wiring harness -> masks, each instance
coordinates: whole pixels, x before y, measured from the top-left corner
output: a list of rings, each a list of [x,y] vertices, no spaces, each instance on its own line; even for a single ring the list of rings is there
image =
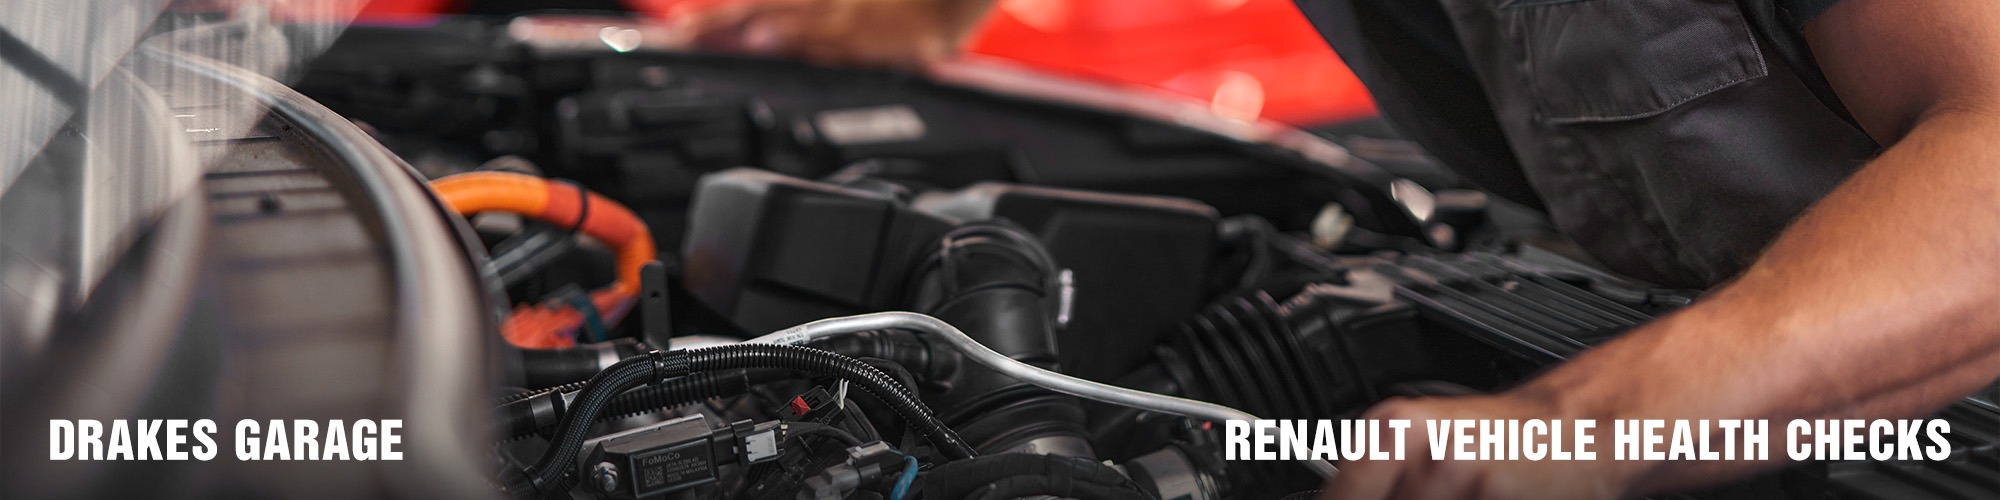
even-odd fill
[[[915,431],[949,460],[974,458],[976,452],[892,377],[862,361],[818,349],[784,345],[743,344],[687,350],[652,351],[640,356],[628,357],[586,381],[571,402],[551,438],[549,447],[533,465],[508,477],[506,489],[517,498],[539,498],[548,492],[567,490],[574,464],[591,426],[617,397],[640,385],[662,385],[701,372],[762,368],[777,368],[842,379],[884,403]]]
[[[631,310],[640,290],[641,268],[656,259],[654,242],[646,225],[626,207],[573,184],[524,174],[484,171],[446,176],[430,182],[430,186],[453,211],[465,216],[485,212],[513,213],[586,234],[617,250],[617,281],[589,294],[589,300],[566,306],[527,304],[519,305],[502,326],[503,336],[516,347],[535,349],[569,347],[575,345],[576,331],[589,325],[613,326]]]

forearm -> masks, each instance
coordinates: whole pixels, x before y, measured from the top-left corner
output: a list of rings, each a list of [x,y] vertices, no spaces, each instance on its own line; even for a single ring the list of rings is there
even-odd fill
[[[708,50],[791,57],[822,64],[920,69],[929,64],[956,56],[995,4],[996,0],[770,0],[729,3],[681,17],[679,27],[693,47]]]
[[[1591,352],[1517,390],[1520,395],[1546,399],[1574,418],[1747,418],[1896,417],[1922,415],[1970,392],[2000,374],[2000,299],[2000,154],[2000,122],[1992,113],[1961,110],[1932,115],[1792,226],[1743,277],[1693,306]],[[1657,477],[1678,476],[1670,469],[1658,469]]]

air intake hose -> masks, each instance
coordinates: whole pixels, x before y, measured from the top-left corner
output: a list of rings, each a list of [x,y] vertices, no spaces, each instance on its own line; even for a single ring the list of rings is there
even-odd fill
[[[1038,238],[1010,223],[998,220],[962,224],[941,237],[932,256],[913,272],[912,310],[922,311],[957,326],[984,345],[1008,357],[1046,369],[1057,369],[1058,349],[1056,338],[1059,285],[1057,263]],[[1028,384],[978,364],[962,364],[944,383],[946,390],[926,393],[927,399],[948,410],[941,418],[986,452],[1019,451],[1089,457],[1094,456],[1084,426],[1086,416],[1078,399]],[[934,345],[932,359],[955,361],[959,354],[952,348]],[[936,373],[935,366],[912,366],[914,370]]]

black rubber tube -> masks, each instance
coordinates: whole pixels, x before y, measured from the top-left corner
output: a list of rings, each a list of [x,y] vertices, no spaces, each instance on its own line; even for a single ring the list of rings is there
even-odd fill
[[[523,349],[510,346],[505,347],[506,354],[511,357],[506,376],[507,383],[528,388],[541,388],[580,382],[605,369],[610,364],[628,357],[640,354],[649,350],[644,344],[622,338],[617,340],[557,349]]]
[[[600,419],[620,418],[698,402],[713,397],[746,393],[751,385],[757,382],[743,370],[729,370],[697,373],[670,380],[664,383],[633,390],[614,398],[601,415]]]
[[[636,356],[623,360],[586,381],[581,391],[572,401],[569,410],[562,418],[548,448],[526,474],[529,480],[529,491],[511,491],[516,498],[539,498],[550,492],[566,489],[563,481],[568,475],[592,424],[611,399],[633,387],[683,373],[672,373],[657,369],[662,356],[656,351],[647,356]]]
[[[613,398],[596,419],[601,420],[623,417],[691,404],[713,397],[737,395],[747,392],[750,386],[779,379],[791,373],[783,370],[729,370],[699,373],[628,391]],[[532,434],[543,428],[558,424],[568,412],[561,395],[581,389],[583,382],[510,398],[495,409],[498,427],[504,439],[514,439]]]

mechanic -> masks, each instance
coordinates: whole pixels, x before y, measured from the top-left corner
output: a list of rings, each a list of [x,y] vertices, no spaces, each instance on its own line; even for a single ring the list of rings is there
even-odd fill
[[[1298,0],[1302,9],[1369,88],[1392,124],[1477,185],[1507,198],[1548,211],[1559,228],[1611,269],[1659,284],[1711,289],[1697,304],[1629,333],[1511,391],[1489,396],[1386,401],[1369,418],[1436,419],[1749,419],[1896,418],[1926,415],[2000,377],[2000,30],[2000,1],[1971,0]],[[951,56],[992,0],[784,0],[727,7],[689,17],[686,25],[711,46],[791,55],[825,63],[914,66]],[[1773,462],[1469,462],[1411,460],[1350,462],[1328,487],[1329,498],[1610,498],[1718,484],[1781,466]]]

